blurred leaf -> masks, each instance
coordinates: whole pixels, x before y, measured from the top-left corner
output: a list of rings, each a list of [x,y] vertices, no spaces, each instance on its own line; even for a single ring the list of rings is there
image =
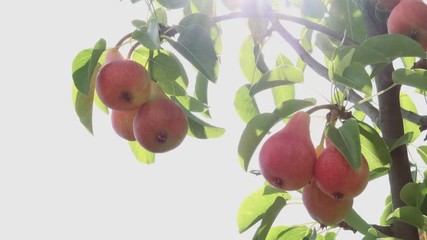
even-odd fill
[[[209,33],[203,28],[199,25],[194,24],[185,28],[181,31],[177,41],[175,41],[170,38],[166,38],[173,48],[176,50],[184,57],[201,73],[207,77],[211,82],[216,82],[218,73],[218,59]]]
[[[159,7],[161,8],[156,8],[153,14],[150,16],[149,20],[154,19],[158,21],[156,22],[163,24],[163,25],[167,25],[168,23],[168,18],[167,13],[165,9],[166,8]]]
[[[389,225],[395,221],[400,221],[409,224],[418,228],[422,228],[424,224],[424,220],[423,215],[420,210],[416,207],[410,206],[404,206],[394,210],[387,218],[386,220]]]
[[[387,145],[383,139],[374,128],[363,122],[358,121],[360,136],[361,148],[363,156],[365,157],[368,163],[369,167],[371,171],[378,168],[383,167],[390,164],[391,160],[390,151]]]
[[[290,99],[292,100],[287,100],[278,105],[273,112],[274,113],[276,114],[281,118],[287,117],[296,112],[307,107],[314,105],[317,102],[313,99],[308,99],[304,100],[296,99]]]
[[[257,229],[253,237],[254,240],[264,240],[269,232],[270,229],[276,218],[279,214],[280,212],[286,204],[286,199],[285,199],[281,197],[276,197],[275,201],[273,203],[266,211],[263,216],[262,221],[260,225]]]
[[[208,105],[208,92],[209,82],[207,78],[202,74],[199,73],[201,72],[198,72],[196,78],[195,89],[194,96],[201,102],[206,105]],[[205,116],[210,118],[210,116],[209,109],[206,109],[205,113],[204,111]]]
[[[413,87],[423,90],[427,91],[427,71],[423,69],[408,69],[402,68],[404,69],[398,69],[392,72],[392,78],[395,83],[401,84]]]
[[[405,202],[407,205],[411,206],[418,207],[418,203],[417,205],[418,199],[418,194],[420,194],[419,188],[420,190],[420,184],[415,183],[413,182],[409,182],[403,186],[400,192],[400,196],[401,200]],[[423,200],[423,199],[424,198],[420,199]]]
[[[246,78],[250,83],[254,83],[256,82],[261,78],[262,74],[257,68],[256,63],[256,61],[254,53],[254,45],[252,37],[248,37],[243,43],[240,49],[239,54],[240,66],[243,73]]]
[[[361,150],[360,133],[357,121],[353,119],[349,119],[344,122],[342,126],[338,129],[332,126],[327,127],[326,135],[343,155],[344,157],[349,163],[352,168],[356,169],[360,168],[362,155],[361,154]]]
[[[104,39],[100,39],[100,40],[96,42],[93,49],[88,49],[80,51],[74,59],[72,65],[72,76],[74,84],[79,91],[84,94],[89,94],[90,90],[91,82],[91,78],[92,78],[99,59],[105,50],[106,48],[106,43]]]
[[[299,240],[304,239],[309,233],[310,235],[310,229],[303,225],[296,225],[294,226],[289,226],[291,227],[285,226],[280,226],[271,228],[270,232],[267,236],[266,240],[294,240],[292,239]]]
[[[263,90],[279,86],[303,82],[304,77],[303,72],[299,69],[293,66],[281,65],[263,74],[261,78],[251,87],[250,91],[250,95],[254,95],[259,92]]]
[[[157,0],[158,3],[164,7],[168,9],[176,9],[185,7],[188,3],[189,5],[190,0]]]
[[[144,148],[136,141],[129,141],[128,143],[131,150],[134,155],[139,162],[146,164],[151,164],[155,162],[155,154],[149,151]]]
[[[184,10],[184,11],[186,14],[187,15],[194,13],[201,13],[206,14],[206,15],[211,17],[214,16],[215,12],[215,1],[213,0],[191,0],[190,4],[188,4]]]
[[[388,216],[392,213],[392,203],[390,202],[388,203],[386,203],[385,207],[381,215],[380,220],[380,224],[383,225],[387,225],[387,221],[386,220]]]
[[[426,165],[427,163],[427,146],[421,146],[417,148],[417,151],[424,162]]]
[[[283,199],[279,201],[280,204],[276,203],[279,206],[287,202],[285,201],[291,199],[291,196],[286,192],[275,189],[269,185],[265,185],[254,192],[244,199],[239,208],[237,216],[237,222],[240,234],[249,229],[252,226],[265,217],[265,215],[271,206],[275,204],[277,197]],[[265,194],[265,192],[270,192],[270,194]]]
[[[149,49],[160,49],[159,25],[159,22],[155,19],[150,19],[147,24],[146,27],[142,27],[135,30],[132,34],[132,38],[136,40],[145,47]]]
[[[237,113],[244,122],[249,122],[252,118],[260,113],[255,98],[251,96],[250,95],[249,93],[251,85],[250,84],[246,84],[242,86],[237,90],[234,100],[234,105]]]
[[[301,10],[301,12],[304,16],[312,18],[319,18],[319,19],[323,18],[327,10],[326,6],[323,1],[319,0],[304,0],[303,3]]]
[[[295,85],[282,85],[284,86],[280,86],[272,88],[273,99],[276,107],[278,107],[281,103],[285,101],[294,99],[295,97]]]

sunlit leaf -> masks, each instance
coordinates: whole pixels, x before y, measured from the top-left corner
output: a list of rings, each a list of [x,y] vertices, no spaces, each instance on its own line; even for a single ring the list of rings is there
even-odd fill
[[[409,95],[401,92],[400,97],[400,104],[402,108],[406,110],[414,113],[418,113],[415,103]],[[413,137],[412,138],[411,143],[415,141],[419,136],[421,132],[420,133],[419,125],[405,119],[403,119],[404,129],[405,133],[413,133]]]
[[[401,84],[417,88],[422,90],[427,91],[427,71],[423,69],[408,69],[402,68],[404,69],[399,69],[395,70],[392,74],[392,78],[395,83]]]
[[[426,54],[422,46],[416,41],[404,35],[398,34],[383,34],[381,35],[377,35],[366,39],[361,45],[361,47],[371,49],[376,51],[388,58],[393,59],[400,57],[406,57],[410,56],[419,57],[425,57]]]
[[[257,68],[256,63],[256,61],[254,53],[254,45],[253,40],[251,37],[247,37],[249,38],[246,38],[241,47],[239,53],[239,57],[240,67],[243,73],[246,78],[250,83],[254,83],[256,82],[261,78],[262,74]]]
[[[129,141],[128,143],[131,150],[134,155],[139,162],[146,164],[150,164],[154,163],[155,159],[155,154],[149,151],[144,148],[136,141]]]
[[[307,227],[303,225],[297,225],[293,226],[279,226],[271,228],[266,238],[266,240],[282,240],[305,239],[306,236],[310,233],[310,229]]]
[[[304,0],[302,5],[301,12],[303,15],[308,17],[315,18],[323,18],[327,10],[326,6],[323,1],[319,0]]]
[[[352,63],[344,69],[342,75],[336,74],[332,75],[334,80],[343,84],[350,88],[357,90],[364,93],[368,95],[372,95],[372,85],[370,77],[363,66],[359,63]]]
[[[381,237],[388,237],[382,233],[378,231],[369,224],[353,209],[351,209],[346,215],[344,221],[348,224],[353,228],[362,234],[365,235],[364,239],[369,240],[374,240]]]
[[[417,151],[424,162],[425,163],[427,164],[427,146],[421,146],[417,148]]]
[[[408,132],[410,133],[406,133],[399,138],[395,141],[393,141],[389,148],[391,150],[389,150],[390,152],[399,147],[403,145],[406,145],[412,142],[413,141],[413,137],[414,133],[412,132]]]
[[[362,153],[368,162],[369,168],[372,172],[375,169],[389,165],[391,161],[390,151],[387,145],[383,139],[375,129],[364,122],[358,121],[360,136],[361,147]]]
[[[262,240],[260,239],[265,239],[268,233],[276,218],[279,214],[280,212],[286,204],[286,200],[282,197],[276,197],[276,198],[272,205],[268,208],[264,214],[260,225],[255,233],[253,237],[253,239],[257,239]]]
[[[202,74],[201,75],[198,71],[196,78],[195,88],[194,93],[195,98],[199,100],[201,102],[206,105],[208,105],[208,92],[209,82],[207,78]],[[206,111],[204,111],[205,116],[210,117],[209,109],[206,109]]]
[[[304,77],[303,73],[300,69],[293,66],[285,65],[281,65],[263,74],[261,78],[251,87],[250,91],[250,95],[254,95],[259,92],[263,90],[279,86],[303,82]]]
[[[185,113],[188,118],[189,124],[189,130],[188,135],[201,139],[215,138],[220,137],[225,133],[225,129],[223,128],[217,127],[210,124],[202,120],[193,114],[189,111],[187,109],[183,108],[183,109]]]
[[[243,121],[247,123],[251,119],[255,116],[259,114],[259,111],[257,103],[254,97],[250,96],[249,92],[250,90],[250,84],[246,84],[246,85],[241,86],[236,93],[234,100],[234,105],[237,113]]]
[[[291,199],[291,197],[288,193],[275,189],[269,185],[265,185],[245,198],[241,204],[238,211],[237,218],[237,222],[238,228],[240,233],[244,232],[263,218],[269,209],[275,202],[277,198],[281,198],[280,205],[285,204],[282,202]],[[270,194],[266,194],[267,191]]]

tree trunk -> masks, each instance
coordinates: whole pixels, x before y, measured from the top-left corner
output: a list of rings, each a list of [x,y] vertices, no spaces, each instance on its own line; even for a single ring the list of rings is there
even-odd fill
[[[382,131],[382,135],[385,140],[396,140],[404,134],[403,119],[401,114],[400,99],[400,87],[396,86],[378,97],[379,105],[379,127]],[[391,156],[392,160],[389,172],[389,178],[392,200],[392,208],[395,209],[403,206],[406,204],[400,199],[399,192],[406,183],[412,182],[407,147],[404,145],[397,148],[391,152]],[[378,0],[355,0],[363,12],[367,25],[369,37],[387,33],[386,23],[379,20],[375,17],[375,5]],[[400,222],[395,222],[391,227],[395,237],[403,239],[418,239],[418,229],[410,225]],[[384,71],[375,78],[376,86],[378,92],[388,88],[393,84],[391,76],[394,67],[390,64]]]

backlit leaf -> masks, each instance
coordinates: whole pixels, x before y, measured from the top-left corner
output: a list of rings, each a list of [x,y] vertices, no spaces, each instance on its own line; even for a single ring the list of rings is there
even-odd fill
[[[155,154],[149,151],[144,148],[136,141],[129,141],[128,143],[131,150],[134,155],[139,162],[146,164],[150,164],[154,163],[155,159]]]
[[[394,222],[395,221],[400,221],[414,226],[420,228],[422,228],[424,224],[424,220],[423,215],[420,210],[416,207],[410,206],[404,206],[394,210],[386,219],[388,224],[390,224]]]
[[[259,111],[257,103],[254,97],[250,96],[249,92],[251,84],[247,84],[242,86],[237,90],[234,100],[234,105],[237,113],[243,121],[247,123],[251,119],[255,116],[259,114]]]

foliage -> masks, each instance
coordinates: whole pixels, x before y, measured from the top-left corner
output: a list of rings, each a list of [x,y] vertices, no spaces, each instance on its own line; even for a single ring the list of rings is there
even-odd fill
[[[277,125],[297,111],[313,112],[326,109],[325,134],[340,150],[354,169],[359,167],[362,153],[367,160],[370,170],[370,180],[388,174],[392,159],[390,152],[401,146],[414,146],[422,160],[427,164],[427,145],[416,146],[415,142],[419,137],[423,116],[418,115],[411,94],[402,94],[401,108],[404,113],[405,134],[397,139],[384,139],[378,115],[376,97],[396,86],[412,90],[422,94],[427,90],[427,70],[413,64],[426,57],[424,49],[417,41],[403,35],[389,34],[369,36],[367,24],[359,7],[349,0],[332,1],[324,0],[289,1],[284,5],[278,0],[265,1],[235,0],[212,1],[194,0],[155,0],[148,4],[149,13],[144,18],[132,21],[135,30],[124,37],[114,47],[132,45],[128,57],[142,64],[170,98],[180,104],[189,120],[189,135],[201,139],[222,137],[226,129],[210,124],[209,99],[209,85],[217,83],[221,64],[221,25],[234,18],[246,18],[250,34],[239,48],[241,73],[247,80],[236,93],[234,101],[235,110],[246,126],[236,149],[242,169],[247,172],[254,161],[254,154],[263,140]],[[332,230],[343,226],[331,226],[330,231],[321,231],[317,228],[303,225],[283,226],[274,220],[292,198],[290,194],[265,185],[244,199],[238,211],[237,223],[240,233],[256,227],[254,239],[335,239],[336,233]],[[108,49],[105,40],[101,39],[91,48],[85,49],[77,54],[72,64],[73,89],[75,110],[83,126],[93,133],[92,112],[94,103],[104,111],[109,111],[97,98],[94,89],[94,79],[104,59],[102,54]],[[386,203],[381,225],[389,225],[396,221],[404,222],[425,231],[427,215],[427,182],[423,180],[426,174],[418,174],[413,183],[409,183],[400,191],[401,199],[408,205],[391,210],[390,202]],[[330,85],[333,92],[327,104],[319,104],[316,99],[300,99],[296,97],[304,84],[309,71],[314,71],[323,83]],[[365,235],[366,240],[385,235],[363,220],[354,210],[353,210],[344,220],[349,227]],[[283,44],[294,49],[298,56],[294,59],[279,51],[267,56],[263,49],[271,38],[283,39]],[[392,73],[393,84],[385,89],[377,89],[374,85],[376,76],[382,73],[390,63],[396,66]],[[155,156],[135,143],[129,142],[130,149],[141,163],[150,164],[154,162]],[[260,112],[259,103],[264,100],[258,96],[268,91],[272,95],[275,105],[272,112]],[[285,27],[289,21],[300,25],[300,35],[296,37]],[[180,11],[183,18],[178,22],[169,22],[168,14],[173,11]],[[283,14],[285,8],[300,12],[299,17]],[[229,10],[223,15],[217,15],[216,10],[219,5]],[[315,52],[323,58],[321,63],[313,57]],[[265,61],[266,57],[276,60],[275,64]],[[195,87],[193,94],[188,91],[193,83]],[[131,0],[136,4],[145,4],[141,1]],[[195,79],[188,77],[191,70]],[[323,137],[318,141],[323,145]]]

